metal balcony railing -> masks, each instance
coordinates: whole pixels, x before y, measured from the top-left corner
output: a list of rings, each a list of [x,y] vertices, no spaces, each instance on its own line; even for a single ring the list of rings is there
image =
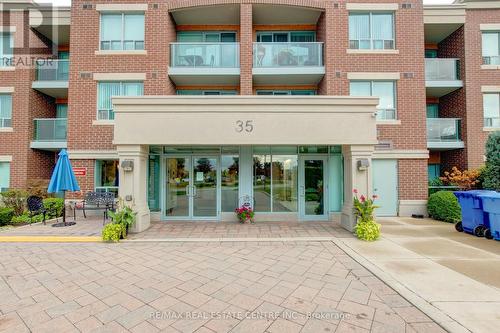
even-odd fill
[[[253,48],[253,67],[314,67],[323,66],[323,43],[317,42],[290,42],[286,43],[254,43]]]
[[[196,43],[178,42],[170,44],[171,52],[171,67],[213,68],[239,68],[239,43]]]
[[[36,81],[68,81],[69,77],[69,60],[65,59],[49,59],[42,63],[37,65],[36,72]]]
[[[67,118],[46,118],[44,119],[34,119],[34,141],[41,142],[46,142],[67,141]]]
[[[447,81],[460,80],[459,59],[449,58],[425,58],[425,79],[429,81]]]
[[[428,142],[461,142],[460,127],[461,119],[457,118],[427,118],[427,138]]]

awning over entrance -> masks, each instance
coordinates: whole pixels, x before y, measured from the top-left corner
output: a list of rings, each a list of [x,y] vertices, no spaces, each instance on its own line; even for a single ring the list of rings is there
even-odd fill
[[[141,144],[148,145],[213,145],[236,144],[240,145],[253,144],[290,144],[299,145],[310,144],[343,145],[376,144],[376,120],[375,115],[378,98],[366,97],[304,96],[269,97],[257,96],[144,96],[140,97],[113,97],[115,115],[114,144],[119,145]]]

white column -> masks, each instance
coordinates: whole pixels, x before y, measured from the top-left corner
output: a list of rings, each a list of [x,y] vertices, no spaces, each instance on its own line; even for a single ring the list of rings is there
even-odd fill
[[[354,145],[352,146],[343,146],[342,150],[344,161],[344,204],[342,209],[341,224],[347,230],[352,231],[356,223],[356,219],[353,213],[353,189],[357,189],[359,194],[360,195],[371,196],[373,191],[372,186],[372,157],[374,149],[374,146],[370,145]],[[370,166],[365,170],[358,170],[358,160],[367,160]]]
[[[124,200],[124,204],[132,208],[137,213],[135,225],[128,231],[135,232],[140,232],[146,230],[150,225],[150,212],[147,200],[147,172],[149,147],[145,145],[118,145],[117,150],[119,157],[119,161],[120,165],[119,170],[119,197]],[[123,161],[131,161],[133,164],[133,171],[127,171],[122,168]]]

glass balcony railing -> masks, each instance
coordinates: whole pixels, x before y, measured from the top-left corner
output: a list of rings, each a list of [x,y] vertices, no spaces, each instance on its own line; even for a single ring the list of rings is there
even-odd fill
[[[461,120],[457,118],[427,118],[427,142],[461,142],[460,128]]]
[[[304,67],[323,66],[323,43],[315,42],[297,42],[295,43],[292,42],[288,43],[254,43],[253,48],[253,67]]]
[[[47,118],[45,119],[34,119],[34,141],[41,142],[46,142],[67,141],[67,118]]]
[[[425,79],[429,81],[447,81],[460,80],[459,60],[452,58],[425,58]]]
[[[36,75],[36,81],[68,81],[69,77],[69,60],[65,59],[48,59],[42,64],[37,64]]]
[[[239,43],[194,43],[180,42],[178,43],[171,43],[171,67],[211,68],[239,68]]]
[[[483,56],[483,64],[488,65],[500,65],[500,56]]]

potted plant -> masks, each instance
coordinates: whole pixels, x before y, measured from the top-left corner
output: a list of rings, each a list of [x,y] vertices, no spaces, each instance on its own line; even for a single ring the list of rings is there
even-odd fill
[[[122,226],[122,238],[124,239],[128,233],[129,228],[135,224],[136,220],[136,213],[129,207],[125,205],[120,201],[118,208],[115,212],[109,211],[109,215],[113,221],[114,224],[118,224]]]
[[[235,209],[235,212],[241,224],[242,223],[246,223],[251,222],[249,223],[254,223],[253,219],[255,214],[253,210],[249,206],[245,206],[245,205]]]
[[[357,223],[355,229],[356,236],[360,239],[368,241],[373,241],[379,238],[380,234],[380,229],[381,225],[375,222],[374,213],[375,209],[379,207],[374,204],[374,202],[377,198],[377,196],[373,194],[372,198],[368,198],[362,195],[358,198],[358,192],[355,188],[353,191],[354,195],[353,203],[354,209],[354,213],[357,219]]]

